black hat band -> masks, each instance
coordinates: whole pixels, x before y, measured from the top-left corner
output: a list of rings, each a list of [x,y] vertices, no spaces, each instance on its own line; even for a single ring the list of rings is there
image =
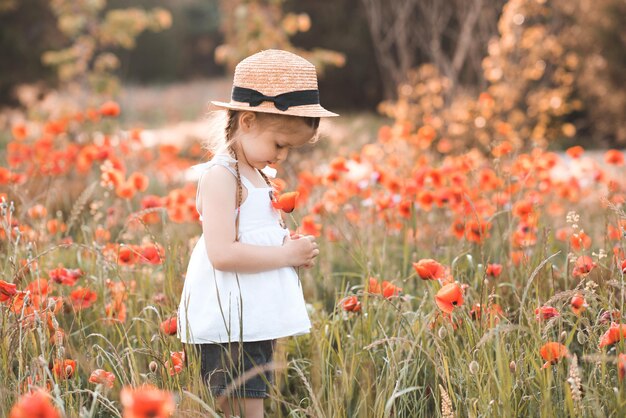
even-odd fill
[[[249,103],[252,108],[258,106],[263,102],[268,101],[273,102],[276,108],[282,111],[286,111],[289,107],[314,104],[319,104],[319,90],[304,90],[289,92],[273,96],[267,96],[256,90],[242,87],[233,86],[232,95],[232,100],[239,102],[244,102]]]

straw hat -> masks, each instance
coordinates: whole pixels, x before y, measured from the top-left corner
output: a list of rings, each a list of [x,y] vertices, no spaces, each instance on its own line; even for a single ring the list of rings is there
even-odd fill
[[[210,101],[213,105],[223,108],[239,110],[298,116],[319,117],[340,116],[323,108],[319,103],[319,94],[315,66],[303,58],[289,52],[281,50],[269,49],[250,56],[241,61],[235,68],[232,93],[230,102]]]

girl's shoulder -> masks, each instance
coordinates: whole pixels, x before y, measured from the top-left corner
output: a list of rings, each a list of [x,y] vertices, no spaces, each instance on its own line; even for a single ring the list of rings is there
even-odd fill
[[[212,167],[217,166],[222,166],[227,168],[231,173],[236,174],[234,170],[234,165],[237,161],[229,155],[223,154],[216,154],[212,159],[206,162],[194,165],[195,166],[190,167],[201,176]]]
[[[211,160],[191,167],[198,175],[198,184],[196,197],[198,198],[200,194],[205,195],[211,195],[223,193],[230,193],[236,188],[236,172],[232,165],[237,161],[228,155],[217,154]]]
[[[204,167],[200,174],[196,191],[196,199],[195,206],[202,220],[203,207],[212,207],[214,211],[219,208],[227,211],[227,205],[224,204],[232,201],[233,211],[235,205],[233,197],[236,191],[236,178],[224,164],[213,164]]]

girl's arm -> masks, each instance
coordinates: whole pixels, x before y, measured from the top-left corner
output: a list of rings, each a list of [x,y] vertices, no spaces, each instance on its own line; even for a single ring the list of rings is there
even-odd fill
[[[211,262],[216,269],[223,271],[235,271],[241,273],[254,273],[300,264],[292,264],[301,260],[293,260],[293,246],[290,250],[284,246],[262,246],[246,244],[235,241],[235,206],[236,180],[233,176],[225,167],[214,166],[204,174],[199,185],[202,216],[203,220],[202,224],[207,254]],[[316,245],[307,240],[302,240],[307,242],[300,245]]]

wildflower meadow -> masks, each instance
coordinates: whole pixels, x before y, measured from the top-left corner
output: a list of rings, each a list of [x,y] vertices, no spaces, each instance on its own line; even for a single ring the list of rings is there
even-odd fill
[[[268,417],[446,417],[623,416],[626,405],[626,212],[626,155],[617,142],[605,147],[592,147],[579,140],[586,132],[572,117],[586,105],[575,97],[585,61],[568,50],[564,39],[538,40],[546,1],[505,1],[496,35],[483,59],[484,86],[476,91],[454,90],[450,77],[431,64],[415,67],[397,88],[395,99],[380,102],[377,121],[367,126],[367,135],[357,137],[352,119],[322,122],[320,142],[298,150],[280,167],[273,184],[284,221],[293,233],[316,236],[321,250],[314,267],[298,271],[313,328],[309,334],[279,340],[272,365],[277,380],[264,406]],[[54,109],[39,107],[2,120],[0,174],[0,415],[11,417],[219,417],[216,402],[200,379],[199,362],[176,338],[176,314],[190,252],[202,231],[195,205],[197,181],[189,167],[211,158],[198,139],[154,142],[150,128],[124,119],[133,110],[113,96],[95,95],[90,99]],[[550,82],[537,87],[545,72]],[[162,25],[168,15],[158,12]],[[516,53],[533,60],[512,58]]]

